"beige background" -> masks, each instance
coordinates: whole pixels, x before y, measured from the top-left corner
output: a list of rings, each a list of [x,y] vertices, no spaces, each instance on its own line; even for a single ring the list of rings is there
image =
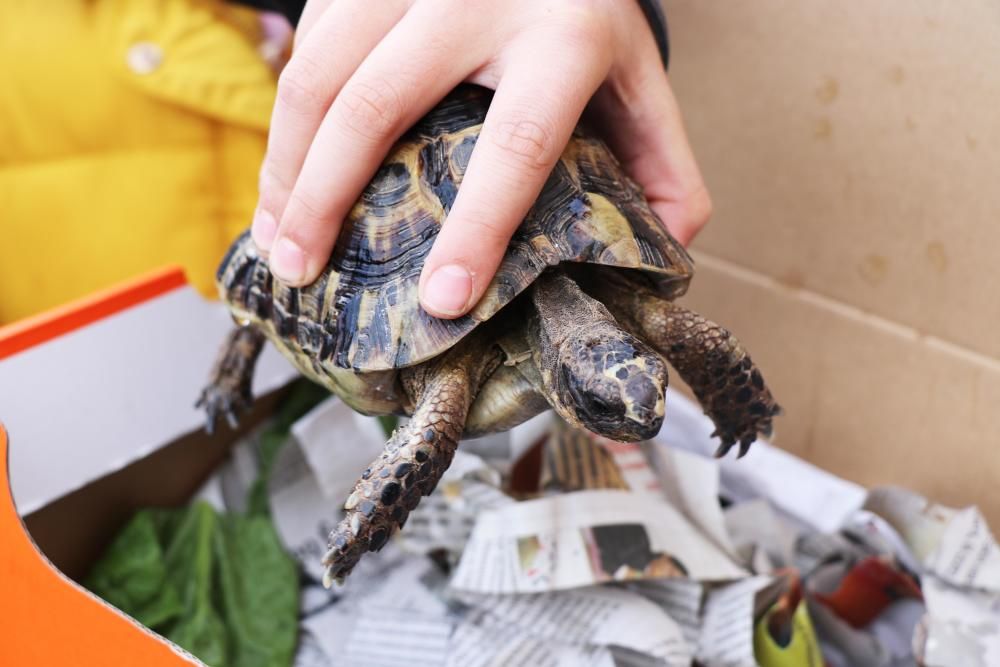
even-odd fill
[[[948,504],[980,504],[995,527],[1000,525],[1000,297],[1000,150],[1000,4],[993,0],[867,0],[863,2],[767,0],[748,2],[666,1],[672,44],[671,78],[716,207],[714,220],[692,246],[699,268],[687,302],[734,329],[747,343],[786,410],[775,443],[834,472],[868,485],[894,483],[909,486]]]

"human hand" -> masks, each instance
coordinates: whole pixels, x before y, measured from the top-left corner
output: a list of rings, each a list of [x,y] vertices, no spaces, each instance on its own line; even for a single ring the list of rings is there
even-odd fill
[[[329,257],[344,218],[398,137],[463,80],[497,90],[455,201],[425,263],[419,285],[421,304],[429,314],[450,319],[463,315],[480,299],[503,257],[509,239],[535,201],[582,113],[587,109],[626,170],[644,189],[650,204],[676,238],[686,245],[708,220],[712,206],[692,153],[652,34],[636,0],[356,0],[308,0],[301,19],[292,56],[280,78],[265,161],[261,169],[260,200],[251,231],[256,245],[270,257],[271,270],[288,285],[302,286],[316,279]]]

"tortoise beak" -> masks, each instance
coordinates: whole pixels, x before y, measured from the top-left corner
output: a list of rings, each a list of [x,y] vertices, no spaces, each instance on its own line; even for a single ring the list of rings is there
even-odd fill
[[[664,416],[664,396],[666,388],[666,375],[664,371],[662,378],[647,373],[639,374],[625,382],[623,390],[630,433],[636,435],[635,439],[650,439],[658,433],[662,425]]]

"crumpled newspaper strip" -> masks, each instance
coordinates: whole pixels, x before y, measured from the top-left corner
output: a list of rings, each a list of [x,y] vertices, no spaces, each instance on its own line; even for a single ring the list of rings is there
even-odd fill
[[[679,627],[687,645],[701,664],[711,667],[757,667],[753,649],[754,610],[773,601],[781,582],[770,576],[757,576],[720,585],[704,584],[687,579],[650,580],[625,584],[627,589],[641,595],[658,605]]]
[[[401,610],[390,605],[370,604],[358,609],[340,605],[332,607],[324,613],[306,619],[303,624],[320,643],[329,660],[328,664],[337,667],[394,667],[398,665],[421,667],[441,667],[446,664],[454,623],[447,615],[425,611]]]
[[[547,491],[567,492],[591,489],[619,489],[624,490],[632,488],[625,480],[622,469],[632,464],[648,469],[638,445],[609,441],[582,429],[573,427],[559,420],[553,428],[544,448],[540,487]],[[623,458],[633,451],[641,455],[637,462],[615,460],[617,456]]]
[[[993,667],[1000,664],[1000,549],[979,510],[973,507],[958,510],[932,503],[918,494],[899,488],[873,489],[865,505],[867,509],[885,518],[902,537],[914,556],[923,566],[922,587],[927,612],[915,641],[917,656],[926,667]]]
[[[615,646],[654,658],[671,667],[685,667],[691,663],[692,654],[677,623],[654,603],[632,592],[614,587],[589,587],[574,590],[534,595],[484,595],[457,593],[456,597],[470,607],[458,629],[449,665],[459,666],[530,665],[542,664],[559,665],[569,664],[558,653],[565,651],[578,651],[589,660],[580,664],[607,664],[597,661],[596,648]],[[499,651],[493,659],[482,657],[483,640]],[[530,655],[521,651],[535,651]]]
[[[837,477],[762,440],[758,440],[745,458],[725,457],[718,461],[723,496],[736,503],[765,497],[776,509],[806,526],[822,532],[835,532],[851,514],[861,506],[868,492],[861,486]],[[662,429],[653,442],[700,455],[710,459],[719,442],[710,435],[715,427],[700,406],[670,388],[667,393],[667,413]]]
[[[717,667],[757,667],[753,648],[754,614],[757,594],[776,582],[770,577],[759,576],[745,579],[715,589],[708,593],[704,605],[701,631],[697,648],[697,658],[705,664]]]
[[[1000,664],[1000,597],[997,593],[952,587],[935,576],[927,576],[922,584],[928,612],[923,629],[925,638],[918,653],[926,667],[994,667]]]
[[[447,579],[430,560],[405,554],[390,543],[381,553],[371,555],[364,569],[359,566],[345,583],[331,594],[338,598],[334,603],[305,613],[302,625],[314,637],[331,660],[330,665],[406,665],[438,666],[443,664],[455,622],[448,605],[441,596]]]
[[[929,555],[925,562],[928,570],[945,582],[957,587],[975,589],[994,594],[1000,594],[1000,550],[983,516],[977,508],[971,507],[956,512],[944,529],[938,548]]]
[[[699,645],[702,624],[701,615],[705,587],[701,583],[684,578],[672,578],[661,580],[649,580],[624,584],[627,589],[641,595],[656,604],[677,623],[688,646],[693,648]]]
[[[620,469],[608,448],[599,443],[596,437],[585,431],[560,423],[553,430],[544,447],[541,489],[566,492],[588,489],[628,489]]]
[[[736,553],[740,555],[740,561],[749,564],[752,571],[757,574],[768,574],[777,566],[794,564],[797,543],[800,537],[800,532],[780,518],[767,500],[757,499],[730,506],[724,510],[724,532]]]
[[[689,522],[722,552],[735,559],[737,554],[728,533],[724,513],[720,504],[720,468],[717,460],[667,446],[657,442],[643,443],[643,451],[653,473],[657,478],[662,497],[685,516]]]
[[[386,438],[377,420],[355,412],[338,398],[332,397],[317,406],[293,425],[292,433],[302,452],[323,496],[333,503],[343,503],[353,488],[360,474],[371,461],[382,452]]]
[[[928,667],[959,665],[974,667],[992,667],[1000,664],[1000,550],[978,509],[969,507],[956,513],[945,528],[939,546],[925,561],[930,575],[924,577],[923,589],[928,611],[923,658]]]
[[[632,592],[611,588],[588,588],[542,595],[512,596],[460,594],[446,598],[443,593],[444,578],[427,559],[410,556],[400,565],[396,556],[377,554],[372,558],[397,563],[386,575],[384,566],[366,573],[353,593],[306,616],[302,624],[309,637],[328,657],[327,665],[379,667],[404,664],[425,667],[518,667],[525,665],[628,667],[685,667],[691,664],[692,651],[676,623],[656,604]],[[314,645],[303,651],[298,667],[319,667]]]
[[[475,455],[458,450],[452,464],[433,493],[424,499],[410,515],[405,530],[399,532],[397,539],[402,548],[412,553],[426,554],[439,549],[449,552],[455,561],[463,550],[472,532],[477,517],[482,511],[500,508],[516,502],[500,489],[501,482],[499,473]]]
[[[746,573],[673,507],[654,496],[614,490],[592,490],[521,502],[481,513],[451,583],[454,589],[484,593],[519,593],[561,590],[612,581],[685,576],[698,580],[724,580],[744,577]]]

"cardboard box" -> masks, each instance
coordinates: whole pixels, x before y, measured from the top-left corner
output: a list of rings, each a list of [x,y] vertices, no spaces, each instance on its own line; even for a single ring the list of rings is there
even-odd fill
[[[993,492],[1000,475],[995,416],[1000,405],[1000,301],[995,284],[1000,238],[998,185],[1000,129],[995,112],[1000,99],[1000,16],[993,2],[787,2],[721,3],[667,0],[672,50],[670,77],[716,208],[714,219],[692,246],[698,267],[688,304],[723,322],[745,339],[787,412],[778,425],[778,445],[837,474],[865,484],[902,484],[950,505],[978,504],[995,525],[1000,525],[1000,496]]]
[[[203,430],[203,417],[193,406],[220,342],[231,324],[223,306],[204,301],[185,281],[182,272],[170,268],[0,331],[0,461],[0,564],[0,665],[201,664],[76,584],[131,514],[140,507],[182,505],[226,454],[229,444],[271,410],[283,385],[296,373],[273,349],[262,356],[254,385],[259,400],[237,434],[223,427],[211,438]]]
[[[698,269],[687,303],[730,327],[746,341],[787,412],[778,425],[777,444],[839,475],[867,485],[898,483],[952,506],[978,504],[995,526],[1000,524],[998,407],[1000,403],[1000,305],[995,284],[1000,244],[1000,204],[997,106],[1000,102],[1000,20],[995,2],[786,2],[720,3],[668,0],[672,53],[670,77],[715,205],[714,219],[692,246]]]

